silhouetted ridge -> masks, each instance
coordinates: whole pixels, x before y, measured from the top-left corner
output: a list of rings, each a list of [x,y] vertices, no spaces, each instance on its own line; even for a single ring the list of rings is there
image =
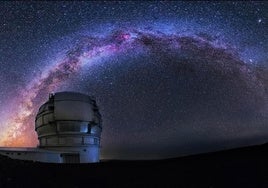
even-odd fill
[[[88,185],[91,187],[255,187],[268,187],[268,143],[263,145],[253,146],[216,152],[176,158],[171,159],[144,161],[136,161],[114,160],[106,161],[96,164],[54,164],[42,163],[14,160],[0,156],[0,187],[31,187],[33,184],[36,187],[84,187]]]

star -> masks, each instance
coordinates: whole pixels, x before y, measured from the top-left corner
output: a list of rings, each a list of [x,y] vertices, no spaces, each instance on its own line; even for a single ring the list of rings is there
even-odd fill
[[[267,30],[264,26],[266,22],[267,2],[216,2],[212,4],[205,2],[154,2],[150,1],[138,2],[127,1],[113,2],[108,1],[98,2],[45,2],[41,4],[37,2],[2,2],[0,8],[2,14],[0,26],[0,71],[0,120],[0,146],[34,146],[38,145],[34,125],[35,117],[39,107],[46,101],[50,92],[75,91],[95,96],[103,118],[102,151],[102,158],[123,158],[127,159],[140,158],[162,158],[201,152],[218,150],[222,148],[242,146],[249,143],[253,144],[266,142],[268,137],[267,70]]]

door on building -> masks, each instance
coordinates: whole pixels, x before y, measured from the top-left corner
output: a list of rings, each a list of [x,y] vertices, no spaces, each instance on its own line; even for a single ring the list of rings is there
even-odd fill
[[[63,163],[80,163],[80,155],[79,154],[69,153],[65,153],[63,154],[62,155]]]

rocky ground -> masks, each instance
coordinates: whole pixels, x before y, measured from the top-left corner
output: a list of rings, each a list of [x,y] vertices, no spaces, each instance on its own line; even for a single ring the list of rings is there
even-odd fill
[[[197,187],[204,187],[208,188],[225,187],[250,187],[254,188],[261,187],[268,187],[268,145],[262,145],[211,153],[173,159],[150,161],[108,161],[95,164],[49,164],[14,160],[1,156],[0,159],[0,188],[11,187],[65,187],[110,187]]]

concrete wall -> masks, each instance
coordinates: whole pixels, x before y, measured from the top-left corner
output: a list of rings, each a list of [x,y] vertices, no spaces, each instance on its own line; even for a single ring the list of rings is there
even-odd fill
[[[82,148],[78,148],[74,151],[67,151],[71,149],[69,148],[63,148],[56,150],[50,149],[52,150],[46,150],[35,148],[26,148],[22,149],[22,148],[17,149],[9,148],[0,148],[0,155],[6,156],[11,158],[13,159],[26,160],[42,162],[49,163],[62,163],[65,161],[64,158],[67,155],[75,155],[79,157],[79,163],[94,163],[99,162],[99,147],[97,146],[91,146],[93,147]]]
[[[80,163],[94,163],[99,162],[99,147],[97,146],[91,146],[93,147],[89,147],[85,150],[87,151],[84,151],[80,152]]]
[[[4,150],[0,150],[0,155],[3,155],[9,157],[13,159],[26,160],[35,161],[51,163],[61,163],[60,153],[54,153],[46,152],[48,153],[43,152],[33,151],[20,151]]]

